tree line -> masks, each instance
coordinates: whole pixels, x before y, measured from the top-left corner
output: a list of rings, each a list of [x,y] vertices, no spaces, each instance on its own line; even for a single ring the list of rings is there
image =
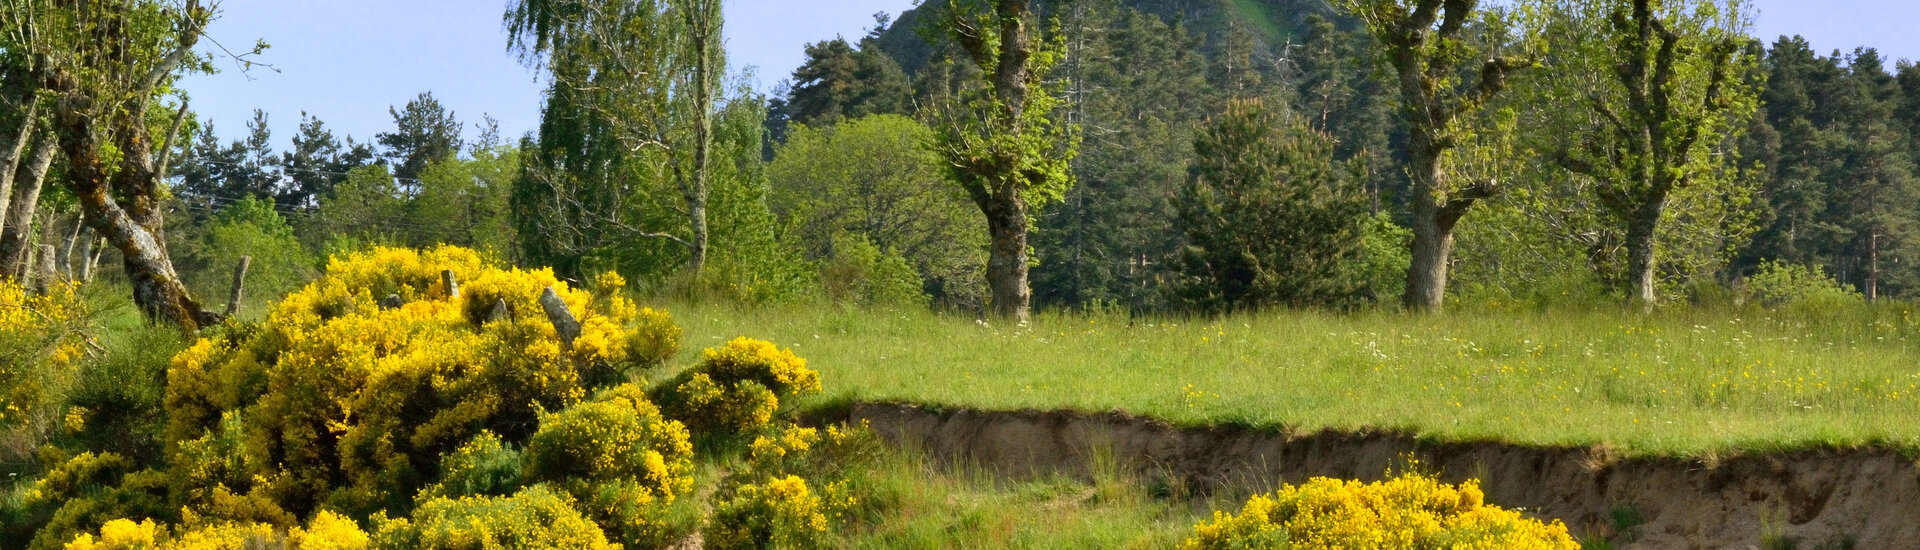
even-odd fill
[[[92,250],[106,250],[149,316],[193,327],[218,320],[196,299],[238,255],[261,255],[293,286],[330,254],[370,245],[463,244],[572,277],[615,270],[649,287],[759,302],[816,294],[864,303],[916,303],[1024,320],[1037,307],[1219,312],[1285,307],[1441,309],[1445,301],[1626,301],[1641,306],[1740,295],[1749,278],[1807,269],[1873,299],[1908,297],[1918,285],[1920,68],[1864,48],[1821,56],[1798,36],[1765,43],[1750,36],[1753,8],[1738,0],[1533,0],[1497,6],[1435,0],[1216,2],[945,0],[877,19],[867,36],[808,44],[805,61],[779,89],[757,90],[725,60],[720,3],[712,0],[512,0],[503,12],[510,52],[549,82],[538,129],[511,141],[485,123],[475,144],[461,142],[463,125],[428,93],[390,111],[396,127],[367,143],[339,137],[305,114],[290,150],[276,152],[262,113],[228,144],[196,118],[174,79],[216,67],[199,42],[215,11],[194,1],[21,2],[5,11],[0,126],[0,267],[20,278],[42,244],[58,244],[61,265],[91,265]]]

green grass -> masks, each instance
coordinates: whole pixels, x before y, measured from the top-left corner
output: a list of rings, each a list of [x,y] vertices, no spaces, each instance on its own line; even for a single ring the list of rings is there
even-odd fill
[[[974,467],[933,464],[911,449],[886,453],[875,466],[855,473],[848,483],[857,502],[840,531],[844,547],[857,549],[936,548],[944,549],[1171,548],[1191,533],[1193,525],[1209,517],[1215,503],[1238,510],[1238,502],[1218,496],[1207,501],[1176,494],[1151,495],[1145,482],[1111,467],[1096,468],[1090,481],[1054,475],[1031,481],[1012,481]]]
[[[1302,431],[1384,429],[1451,441],[1499,441],[1531,445],[1572,446],[1608,444],[1630,455],[1708,456],[1814,447],[1884,446],[1909,452],[1920,447],[1920,324],[1910,307],[1865,308],[1832,315],[1682,311],[1646,315],[1618,312],[1451,314],[1431,317],[1384,313],[1346,315],[1292,312],[1236,316],[1215,320],[1048,314],[1023,329],[922,312],[883,312],[820,306],[767,308],[668,305],[687,331],[683,365],[699,350],[745,334],[791,347],[824,375],[829,400],[898,401],[996,410],[1029,409],[1121,410],[1190,425],[1231,423]]]

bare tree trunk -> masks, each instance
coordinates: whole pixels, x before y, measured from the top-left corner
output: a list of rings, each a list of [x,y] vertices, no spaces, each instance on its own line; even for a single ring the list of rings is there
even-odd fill
[[[1403,306],[1412,311],[1437,313],[1443,310],[1455,230],[1458,223],[1477,201],[1491,197],[1498,190],[1494,183],[1486,182],[1453,192],[1451,197],[1443,195],[1439,184],[1445,176],[1439,166],[1440,149],[1429,145],[1433,140],[1416,131],[1410,162],[1413,170],[1412,219],[1411,227],[1413,238],[1410,244],[1411,263],[1402,300]]]
[[[242,256],[237,265],[233,276],[229,302],[224,314],[229,318],[238,313],[244,296],[244,284],[251,261],[251,256]]]
[[[85,230],[84,214],[81,219],[81,225],[86,234],[82,244],[82,249],[79,261],[77,280],[83,283],[91,283],[93,279],[100,254],[104,249],[99,237],[90,230]]]
[[[694,162],[692,178],[689,188],[685,189],[691,233],[688,245],[690,254],[687,269],[690,274],[698,275],[703,271],[708,255],[709,234],[707,216],[707,207],[713,120],[713,75],[721,13],[716,0],[694,1],[688,12],[688,23],[696,49],[693,97],[695,125]]]
[[[5,216],[5,227],[0,232],[0,275],[22,278],[27,274],[27,265],[31,260],[32,251],[30,247],[35,215],[38,209],[38,202],[45,179],[56,151],[54,140],[44,139],[37,144],[21,185],[16,185]]]
[[[1001,186],[1007,193],[982,207],[987,218],[991,237],[990,252],[987,268],[987,277],[991,292],[991,310],[996,316],[1023,324],[1030,320],[1030,304],[1031,292],[1028,282],[1028,233],[1026,204],[1010,186]]]
[[[30,98],[25,100],[28,104],[23,122],[13,142],[5,150],[5,156],[0,158],[0,232],[5,228],[18,169],[24,158],[26,147],[36,133],[38,103]]]
[[[1629,223],[1626,246],[1628,254],[1628,280],[1631,303],[1643,311],[1650,311],[1657,305],[1656,276],[1657,261],[1655,248],[1658,225],[1667,202],[1667,193],[1656,193],[1638,207]]]
[[[34,266],[33,287],[38,294],[45,295],[51,294],[59,283],[56,265],[56,247],[51,244],[44,244],[39,247],[38,259]]]
[[[74,218],[73,229],[69,232],[61,246],[58,258],[57,267],[68,282],[76,280],[76,271],[73,265],[73,256],[74,246],[78,240],[84,228],[84,220],[82,215],[76,214]]]
[[[1879,244],[1881,235],[1877,232],[1870,235],[1868,259],[1869,267],[1869,274],[1866,289],[1865,298],[1869,303],[1877,301],[1877,291],[1881,275],[1879,264]]]

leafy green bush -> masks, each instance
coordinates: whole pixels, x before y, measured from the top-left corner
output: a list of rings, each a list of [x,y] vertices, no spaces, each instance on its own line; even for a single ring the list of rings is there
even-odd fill
[[[242,256],[251,257],[245,288],[249,297],[256,299],[272,300],[298,289],[316,275],[316,258],[295,234],[293,227],[276,211],[273,200],[246,196],[216,212],[208,222],[200,239],[182,254],[181,272],[189,286],[199,296],[225,299],[229,294],[233,271]]]
[[[11,540],[24,541],[31,538],[27,548],[42,550],[58,549],[77,534],[87,532],[113,519],[129,517],[171,517],[177,513],[167,495],[169,480],[163,473],[143,469],[127,457],[111,453],[83,453],[70,457],[63,457],[50,450],[41,460],[53,466],[40,478],[27,485],[14,510],[10,510],[6,534]],[[17,527],[37,528],[36,532],[25,534],[11,531]]]
[[[1300,486],[1284,485],[1273,494],[1252,496],[1238,515],[1216,511],[1212,520],[1196,525],[1194,534],[1180,545],[1181,550],[1245,550],[1303,548],[1359,548],[1382,549],[1493,548],[1519,550],[1579,550],[1564,525],[1557,521],[1546,524],[1486,503],[1476,480],[1455,487],[1421,474],[1409,474],[1374,484],[1317,477]]]
[[[822,260],[821,273],[822,290],[828,299],[841,303],[850,303],[866,306],[904,306],[925,307],[928,302],[919,273],[903,258],[889,251],[884,251],[863,237],[843,234],[835,237],[832,255]]]
[[[81,364],[75,383],[67,398],[65,443],[83,449],[121,454],[141,464],[160,464],[163,459],[165,419],[164,398],[165,372],[170,358],[185,348],[189,342],[179,331],[170,327],[143,326],[122,332],[123,342],[109,345],[110,352]]]
[[[1755,274],[1747,279],[1747,289],[1750,299],[1768,307],[1792,306],[1820,310],[1838,309],[1863,303],[1865,298],[1858,291],[1837,282],[1816,265],[1812,267],[1773,261],[1761,265]]]
[[[752,433],[768,426],[783,405],[800,396],[818,393],[821,388],[818,373],[805,367],[805,360],[768,342],[746,338],[736,338],[724,346],[705,350],[701,362],[660,386],[655,396],[667,417],[683,422],[701,437],[727,437]]]
[[[442,473],[438,482],[422,491],[420,498],[483,496],[506,496],[520,488],[523,482],[523,461],[521,453],[506,447],[500,438],[492,433],[483,432],[455,451],[441,457]]]

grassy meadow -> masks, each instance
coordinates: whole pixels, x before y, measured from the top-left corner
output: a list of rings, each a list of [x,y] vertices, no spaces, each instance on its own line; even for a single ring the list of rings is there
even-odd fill
[[[1211,319],[1131,318],[1123,315],[1043,314],[1025,329],[925,312],[822,307],[747,308],[716,305],[664,304],[686,330],[682,361],[733,336],[751,335],[789,346],[823,374],[828,401],[867,400],[992,409],[1120,410],[1189,425],[1229,423],[1296,430],[1385,428],[1445,440],[1494,440],[1533,445],[1608,445],[1632,455],[1706,456],[1812,447],[1884,446],[1920,450],[1920,325],[1911,307],[1859,308],[1841,313],[1671,311],[1646,315],[1621,311],[1458,313],[1435,316],[1278,312]]]

